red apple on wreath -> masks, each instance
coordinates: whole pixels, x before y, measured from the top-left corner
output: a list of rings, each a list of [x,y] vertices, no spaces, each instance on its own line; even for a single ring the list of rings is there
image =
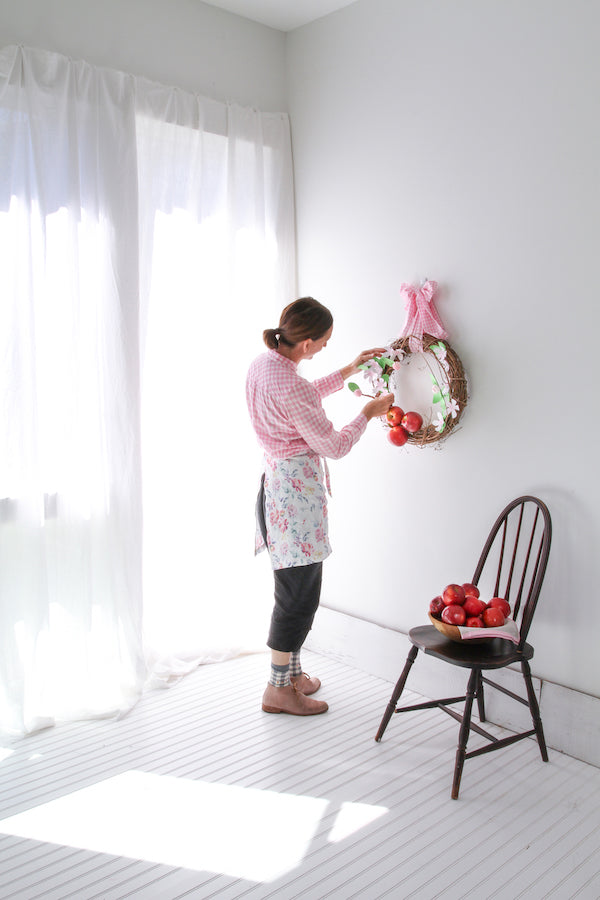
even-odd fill
[[[409,435],[407,431],[400,425],[397,425],[390,428],[388,432],[388,438],[390,442],[396,446],[401,447],[407,442]]]
[[[419,413],[412,411],[407,411],[404,415],[401,421],[402,426],[411,434],[413,434],[420,430],[423,424],[423,418]]]
[[[391,406],[386,415],[387,422],[391,427],[400,425],[402,420],[404,416],[404,412],[399,406]]]

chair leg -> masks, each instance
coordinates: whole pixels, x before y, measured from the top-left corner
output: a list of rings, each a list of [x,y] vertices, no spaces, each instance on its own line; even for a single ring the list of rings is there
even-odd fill
[[[415,660],[418,653],[418,647],[413,645],[410,650],[406,660],[405,665],[400,677],[397,682],[381,722],[376,736],[375,741],[379,742],[382,737],[391,718],[395,711],[398,701],[403,690],[410,670]]]
[[[481,676],[481,671],[478,670],[477,684],[476,695],[480,722],[486,722],[485,706],[484,691],[483,682]]]
[[[461,779],[465,758],[470,729],[472,707],[477,691],[477,684],[480,679],[480,673],[477,669],[472,669],[467,688],[465,703],[459,735],[459,739],[456,758],[452,791],[451,795],[452,799],[458,799]]]
[[[542,759],[546,762],[548,761],[548,755],[539,708],[532,682],[530,666],[527,660],[522,660],[521,664],[523,677],[525,681],[529,703],[530,710]]]

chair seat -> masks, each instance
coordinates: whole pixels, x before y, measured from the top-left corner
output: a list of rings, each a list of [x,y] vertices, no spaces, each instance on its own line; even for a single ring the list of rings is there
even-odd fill
[[[475,667],[483,670],[499,668],[533,658],[534,648],[525,642],[521,651],[510,641],[499,638],[493,638],[483,643],[472,643],[468,640],[461,642],[451,640],[439,632],[434,626],[426,625],[413,628],[409,631],[409,638],[412,644],[424,652],[451,664],[471,669]]]

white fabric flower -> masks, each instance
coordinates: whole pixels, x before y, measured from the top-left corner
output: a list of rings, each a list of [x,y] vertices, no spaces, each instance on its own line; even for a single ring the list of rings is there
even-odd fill
[[[383,356],[394,361],[398,361],[402,359],[405,354],[403,350],[390,347],[385,349]]]
[[[438,412],[436,417],[433,422],[434,427],[437,432],[440,433],[443,431],[445,423],[445,418],[441,412]]]
[[[460,409],[459,405],[455,399],[451,399],[447,405],[448,409],[448,413],[453,417],[451,418],[456,418],[458,413]]]

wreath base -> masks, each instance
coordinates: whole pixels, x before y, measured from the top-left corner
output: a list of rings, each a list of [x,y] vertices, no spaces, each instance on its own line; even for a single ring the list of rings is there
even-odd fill
[[[409,435],[407,443],[423,447],[443,441],[453,431],[457,428],[467,403],[468,395],[468,388],[466,375],[461,361],[457,354],[445,339],[441,340],[428,334],[423,334],[421,341],[423,353],[430,353],[435,356],[430,347],[442,343],[446,349],[446,360],[448,364],[447,377],[449,392],[449,398],[456,401],[458,408],[455,417],[447,416],[442,431],[438,431],[432,423],[425,424],[419,431]],[[402,351],[405,358],[413,354],[408,343],[413,336],[408,335],[398,339],[390,345],[393,349]],[[391,377],[393,370],[389,366],[383,371]]]

